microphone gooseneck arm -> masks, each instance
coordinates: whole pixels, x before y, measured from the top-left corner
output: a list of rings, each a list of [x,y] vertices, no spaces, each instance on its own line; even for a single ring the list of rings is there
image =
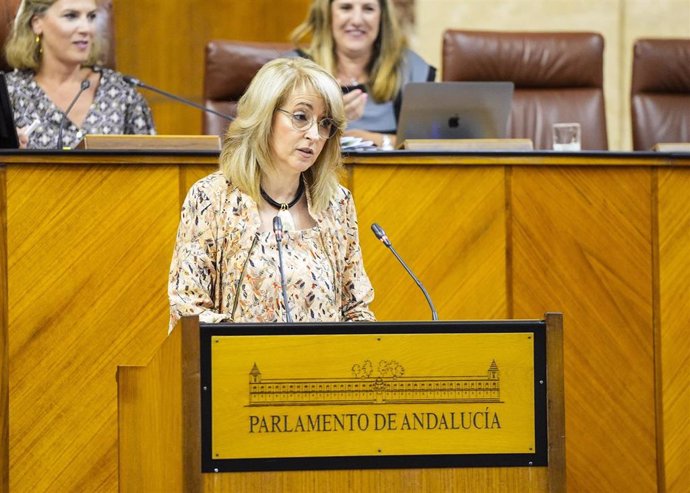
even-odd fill
[[[375,235],[394,255],[410,276],[421,290],[424,295],[432,313],[432,320],[437,321],[438,317],[435,307],[427,291],[419,279],[415,275],[400,256],[394,248],[383,229],[376,223],[372,223],[371,228]]]
[[[292,322],[289,305],[288,303],[287,290],[282,251],[282,245],[283,231],[281,218],[278,216],[273,217],[273,230],[276,238],[279,260],[279,269],[282,295],[285,308],[285,320],[288,324]]]
[[[73,99],[68,106],[60,123],[58,131],[58,136],[57,149],[62,151],[63,147],[63,135],[66,123],[68,120],[68,116],[73,107],[83,92],[90,87],[91,83],[87,78],[81,82],[79,90]]]
[[[158,93],[163,96],[193,107],[205,112],[211,113],[228,121],[232,121],[235,119],[228,115],[216,111],[205,106],[160,89],[149,85],[133,77],[124,75],[123,78],[128,84]]]

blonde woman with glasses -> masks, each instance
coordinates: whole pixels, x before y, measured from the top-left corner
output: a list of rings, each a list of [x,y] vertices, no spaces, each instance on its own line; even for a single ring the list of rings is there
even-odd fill
[[[169,277],[169,295],[171,307],[170,330],[181,316],[197,314],[202,322],[278,322],[286,320],[286,307],[293,322],[374,321],[374,315],[368,307],[373,298],[373,290],[364,268],[360,246],[356,213],[351,193],[337,182],[341,161],[339,139],[346,124],[341,91],[335,79],[318,65],[305,58],[276,59],[262,67],[239,102],[237,118],[228,128],[220,158],[220,170],[193,184],[184,203]],[[284,258],[285,290],[281,289],[280,256]],[[282,231],[276,236],[274,229],[275,216],[281,217]]]

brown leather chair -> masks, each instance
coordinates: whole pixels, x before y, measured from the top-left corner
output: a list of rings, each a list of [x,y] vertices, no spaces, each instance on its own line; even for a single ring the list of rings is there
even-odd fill
[[[102,9],[99,15],[101,15],[102,27],[104,30],[104,35],[108,41],[108,49],[104,65],[114,70],[116,66],[115,47],[115,27],[114,23],[113,0],[104,0],[101,4]]]
[[[12,70],[5,59],[4,46],[11,30],[12,24],[18,8],[20,0],[4,0],[0,6],[0,39],[3,49],[0,55],[0,71],[8,72]],[[99,13],[105,36],[108,40],[108,51],[104,65],[110,68],[115,68],[115,50],[114,35],[113,12],[112,0],[104,0],[102,3],[102,11]]]
[[[237,103],[256,73],[265,63],[279,57],[292,49],[292,45],[285,43],[272,43],[250,42],[223,40],[214,40],[207,43],[205,55],[204,84],[204,103],[207,107],[223,114],[235,116]],[[203,133],[209,135],[223,135],[229,122],[221,117],[208,113],[203,113]]]
[[[690,142],[690,39],[640,39],[634,43],[632,69],[631,106],[633,150],[648,150],[658,143],[669,143]]]
[[[552,124],[559,122],[580,122],[582,131],[582,148],[592,150],[608,150],[603,82],[603,37],[595,33],[543,33],[446,30],[443,37],[442,81],[513,81],[515,88],[508,134],[511,138],[531,138],[536,149],[552,149]]]

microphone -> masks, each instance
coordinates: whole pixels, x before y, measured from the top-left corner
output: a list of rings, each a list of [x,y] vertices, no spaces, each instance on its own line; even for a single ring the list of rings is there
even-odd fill
[[[285,308],[285,316],[287,324],[292,322],[288,301],[286,281],[285,276],[282,249],[282,245],[283,231],[281,218],[278,216],[273,217],[273,229],[276,239],[279,258],[279,267],[282,295]]]
[[[149,90],[157,93],[166,97],[206,112],[213,114],[231,122],[234,120],[234,117],[218,112],[205,106],[157,88],[149,85],[131,76],[123,75],[122,77],[124,81],[133,86]]]
[[[68,115],[79,98],[83,92],[89,88],[91,84],[89,80],[86,79],[81,82],[79,90],[76,95],[67,108],[61,121],[58,132],[58,138],[57,149],[62,151],[63,147],[62,143],[63,141],[63,135],[65,126],[68,119]]]
[[[371,228],[375,235],[395,256],[400,263],[422,291],[431,310],[432,318],[434,321],[438,320],[438,315],[431,299],[428,293],[422,284],[393,247],[392,244],[384,231],[377,223],[372,223]]]

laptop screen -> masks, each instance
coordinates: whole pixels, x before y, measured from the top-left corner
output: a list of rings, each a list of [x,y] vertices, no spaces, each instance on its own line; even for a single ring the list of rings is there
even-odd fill
[[[0,148],[11,149],[19,148],[19,143],[12,109],[8,92],[4,73],[0,72],[1,76],[0,77]]]
[[[505,138],[507,134],[507,126],[511,108],[514,86],[513,82],[430,82],[428,83],[409,83],[404,88],[400,117],[397,132],[397,142],[399,146],[408,139],[442,139]]]

